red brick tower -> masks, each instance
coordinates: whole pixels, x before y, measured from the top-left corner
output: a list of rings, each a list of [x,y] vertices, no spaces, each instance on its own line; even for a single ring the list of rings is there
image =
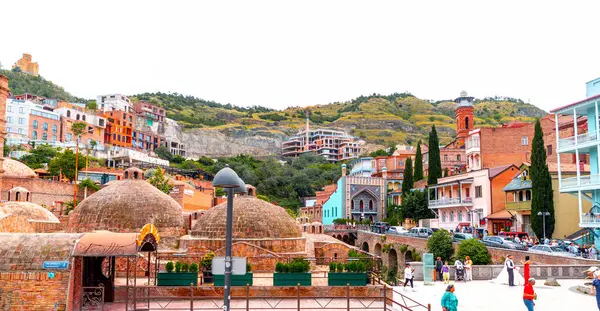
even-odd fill
[[[8,84],[8,79],[6,76],[0,75],[0,148],[3,148],[5,142],[6,130],[6,102],[8,95],[9,91]],[[3,164],[3,157],[4,156],[0,155],[0,174],[4,173]]]
[[[456,137],[458,142],[460,146],[464,146],[464,140],[468,135],[469,131],[473,129],[474,125],[474,110],[473,103],[474,97],[469,97],[466,91],[462,91],[459,97],[455,99],[456,107]]]

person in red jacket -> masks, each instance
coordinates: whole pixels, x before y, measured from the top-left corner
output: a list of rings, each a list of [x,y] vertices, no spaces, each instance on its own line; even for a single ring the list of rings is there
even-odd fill
[[[535,286],[535,280],[534,278],[530,278],[524,288],[523,300],[526,307],[527,307],[528,311],[534,311],[534,307],[535,305],[534,300],[536,300],[537,296],[534,291],[533,286],[534,284]]]
[[[529,280],[530,276],[530,257],[528,256],[526,256],[525,259],[526,260],[524,264],[524,278],[525,280]],[[525,285],[527,285],[526,283]]]

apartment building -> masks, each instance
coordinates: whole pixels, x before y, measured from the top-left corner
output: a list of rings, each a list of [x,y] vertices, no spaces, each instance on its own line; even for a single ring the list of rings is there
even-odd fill
[[[128,113],[133,113],[133,106],[129,98],[121,94],[109,94],[107,95],[101,95],[97,96],[96,105],[97,103],[97,109],[103,112],[113,111],[118,110],[124,111]]]
[[[282,156],[296,157],[305,152],[310,152],[324,157],[331,162],[335,162],[358,158],[361,150],[361,143],[354,137],[347,135],[345,132],[331,129],[318,129],[314,130],[303,130],[282,143]]]
[[[135,115],[124,110],[115,110],[111,111],[107,111],[99,115],[104,118],[105,118],[107,123],[104,138],[104,143],[121,147],[132,147],[133,130],[133,126],[135,122]]]
[[[134,111],[139,115],[145,116],[147,119],[152,120],[158,122],[164,122],[166,118],[166,112],[164,108],[154,105],[144,101],[143,101],[133,103]],[[151,126],[153,124],[148,124]],[[153,121],[148,121],[151,122]]]

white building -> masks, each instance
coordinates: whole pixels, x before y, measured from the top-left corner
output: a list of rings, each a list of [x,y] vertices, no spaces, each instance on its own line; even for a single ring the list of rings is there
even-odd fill
[[[121,94],[110,94],[106,95],[101,95],[97,96],[97,109],[104,112],[115,110],[120,110],[132,113],[134,112],[132,103],[129,98]]]
[[[54,109],[54,112],[66,118],[73,120],[79,121],[83,121],[91,125],[97,126],[102,128],[106,128],[106,118],[85,112],[79,111],[72,108],[62,107],[60,108]]]
[[[6,110],[6,132],[20,135],[23,137],[29,137],[30,121],[30,114],[36,115],[55,120],[60,120],[60,116],[54,112],[43,109],[43,106],[28,100],[7,99]]]

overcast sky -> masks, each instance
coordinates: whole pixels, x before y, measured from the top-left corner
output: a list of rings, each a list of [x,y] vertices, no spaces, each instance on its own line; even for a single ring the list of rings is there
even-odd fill
[[[1,21],[0,61],[4,69],[10,67],[24,52],[31,53],[40,66],[40,74],[77,96],[88,98],[107,93],[176,92],[240,106],[260,105],[277,108],[314,105],[346,100],[375,92],[384,94],[408,91],[423,99],[454,99],[463,89],[477,97],[500,95],[521,98],[546,110],[585,98],[585,82],[600,76],[600,41],[598,37],[598,16],[600,1],[351,1],[121,1],[48,1],[2,0],[0,9]]]

